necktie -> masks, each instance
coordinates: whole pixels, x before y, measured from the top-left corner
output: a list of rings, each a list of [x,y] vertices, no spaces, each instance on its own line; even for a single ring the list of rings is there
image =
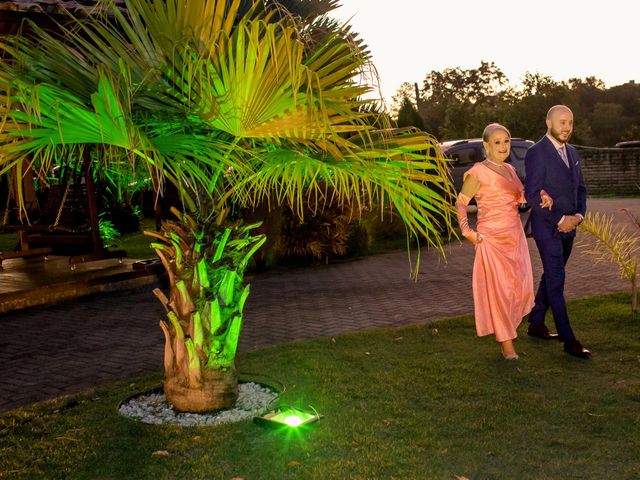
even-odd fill
[[[565,164],[567,168],[570,168],[569,161],[567,156],[566,151],[564,146],[560,146],[562,147],[558,148],[558,152]]]

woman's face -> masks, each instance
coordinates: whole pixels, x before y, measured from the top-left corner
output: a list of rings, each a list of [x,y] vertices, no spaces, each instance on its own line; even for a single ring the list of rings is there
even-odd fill
[[[504,130],[496,130],[491,135],[488,141],[483,143],[488,159],[497,162],[503,162],[508,158],[510,151],[510,137]]]

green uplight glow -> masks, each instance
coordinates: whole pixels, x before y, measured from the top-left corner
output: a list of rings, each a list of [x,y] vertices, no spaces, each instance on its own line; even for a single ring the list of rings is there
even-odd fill
[[[291,415],[284,418],[284,423],[285,423],[291,427],[297,427],[303,423],[303,419],[300,416],[296,415]]]
[[[256,423],[260,423],[266,425],[285,426],[293,428],[308,424],[320,419],[321,416],[316,412],[311,412],[296,408],[287,407],[274,410],[260,417],[255,418]]]

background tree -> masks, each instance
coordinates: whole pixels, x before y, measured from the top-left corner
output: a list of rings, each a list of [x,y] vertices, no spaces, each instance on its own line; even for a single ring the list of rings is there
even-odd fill
[[[407,98],[412,105],[417,105],[416,91],[416,87],[412,83],[408,82],[404,82],[397,90],[395,94],[392,98],[390,106],[390,113],[393,118],[397,119],[399,111],[401,107],[404,103]]]
[[[544,119],[550,106],[557,104],[566,104],[573,110],[576,120],[572,141],[576,144],[601,147],[612,146],[619,141],[640,138],[640,86],[633,82],[608,88],[597,77],[572,78],[565,82],[559,82],[546,75],[527,72],[517,88],[509,84],[507,78],[494,63],[484,62],[476,69],[449,68],[442,71],[433,71],[427,74],[419,93],[418,110],[426,130],[437,136],[441,141],[479,136],[486,123],[497,121],[507,124],[514,136],[537,140],[546,130]],[[396,97],[414,96],[410,84],[404,83]]]
[[[435,71],[430,72],[425,78],[421,92],[420,113],[423,119],[426,130],[443,139],[464,138],[467,132],[474,127],[468,123],[475,109],[474,105],[479,105],[488,98],[496,96],[499,90],[506,82],[506,77],[498,67],[492,62],[482,62],[477,69],[463,69],[459,67],[447,69],[441,72]]]
[[[624,114],[624,106],[614,103],[605,103],[597,102],[594,106],[588,118],[592,133],[591,145],[613,145],[620,140],[620,133],[625,131],[628,124],[631,123],[631,119]]]
[[[615,86],[608,89],[604,92],[604,101],[608,103],[620,104],[623,108],[623,113],[629,122],[624,129],[619,131],[619,140],[635,140],[640,139],[640,84],[633,82],[629,82],[622,85]]]
[[[398,111],[397,120],[396,122],[398,127],[414,127],[421,130],[424,130],[423,122],[415,105],[411,102],[410,98],[405,97]]]

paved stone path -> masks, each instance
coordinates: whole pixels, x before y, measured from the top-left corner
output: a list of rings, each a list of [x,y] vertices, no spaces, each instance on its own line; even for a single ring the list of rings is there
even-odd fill
[[[252,292],[245,309],[245,322],[239,348],[243,351],[291,341],[379,327],[392,327],[427,322],[443,318],[472,313],[471,278],[473,247],[467,243],[455,242],[447,248],[446,264],[434,251],[423,251],[418,282],[410,280],[408,256],[406,251],[383,254],[343,263],[283,271],[272,271],[251,277]],[[161,370],[164,339],[158,325],[164,311],[149,289],[135,292],[104,294],[52,306],[0,315],[0,412],[20,406],[120,380],[141,373]],[[591,258],[577,247],[568,265],[567,298],[574,299],[595,294],[626,290],[627,283],[618,277],[616,266],[609,264],[594,265]],[[626,223],[626,217],[619,211],[623,206],[640,213],[640,199],[590,199],[590,210],[610,213]],[[532,239],[529,243],[536,282],[541,272],[540,261]]]

